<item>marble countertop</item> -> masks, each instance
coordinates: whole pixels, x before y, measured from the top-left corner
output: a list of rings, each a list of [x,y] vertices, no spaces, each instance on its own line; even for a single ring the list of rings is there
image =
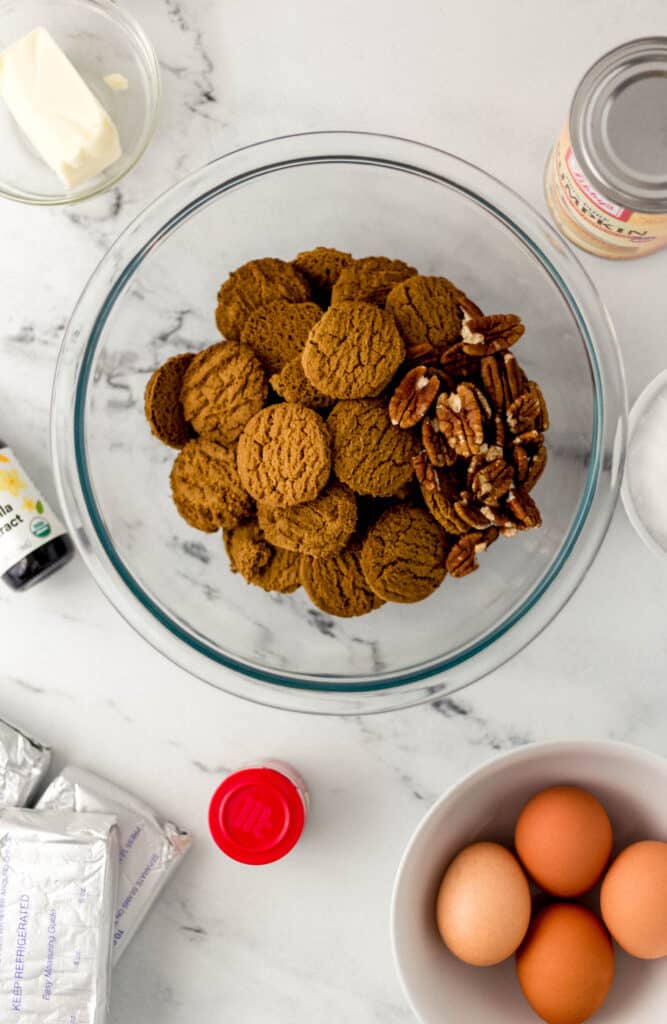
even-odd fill
[[[667,567],[644,549],[619,508],[601,553],[573,600],[544,634],[512,662],[450,701],[374,718],[311,718],[264,709],[215,692],[171,665],[133,633],[99,593],[80,559],[26,595],[0,594],[0,713],[48,740],[57,752],[56,766],[77,762],[126,785],[195,833],[196,846],[114,974],[111,1024],[188,1024],[193,1020],[255,1024],[406,1023],[411,1019],[393,972],[388,935],[389,897],[399,855],[414,826],[441,790],[496,752],[535,740],[604,737],[627,740],[664,753],[667,746],[667,690],[665,686]],[[434,144],[483,166],[543,210],[542,169],[579,76],[601,52],[629,38],[665,32],[664,0],[629,4],[622,0],[563,0],[552,7],[523,0],[479,0],[475,5],[438,0],[343,0],[327,5],[298,0],[286,5],[229,0],[126,0],[156,45],[164,76],[164,109],[154,143],[137,169],[112,193],[77,208],[46,210],[2,204],[0,266],[0,433],[20,450],[27,469],[53,495],[48,449],[49,400],[60,338],[76,297],[112,239],[151,198],[203,162],[242,144],[285,133],[324,128],[359,128],[398,134]],[[219,855],[206,835],[206,809],[219,778],[251,757],[271,754],[292,762],[307,778],[313,799],[312,819],[297,852],[271,869],[246,870]],[[582,256],[612,315],[624,354],[631,400],[667,362],[666,251],[642,261],[613,264]]]

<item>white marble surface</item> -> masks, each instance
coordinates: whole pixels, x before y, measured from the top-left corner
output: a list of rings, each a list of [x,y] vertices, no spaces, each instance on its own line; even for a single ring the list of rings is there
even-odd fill
[[[406,1023],[410,1018],[393,973],[388,938],[388,910],[392,878],[402,847],[427,806],[445,786],[498,750],[545,738],[614,737],[664,752],[667,745],[667,690],[665,686],[667,569],[644,549],[619,509],[601,554],[574,599],[545,634],[506,667],[439,707],[426,707],[365,720],[310,718],[262,709],[222,695],[187,677],[142,642],[102,598],[79,560],[26,596],[0,593],[0,715],[15,719],[54,744],[58,763],[76,761],[125,784],[196,833],[197,846],[114,975],[111,1024],[185,1024],[195,1020],[255,1024]],[[127,0],[155,42],[164,73],[165,104],[156,139],[140,166],[113,193],[78,208],[46,211],[2,204],[0,264],[0,433],[21,450],[26,466],[52,495],[47,439],[50,390],[60,338],[72,304],[110,241],[147,201],[192,168],[238,145],[282,133],[322,128],[362,128],[399,134],[439,145],[487,168],[543,210],[540,173],[579,75],[600,52],[628,38],[666,31],[665,0],[564,0],[550,8],[545,2],[479,0],[474,5],[437,0],[340,0],[334,5],[295,0],[286,5],[227,0]],[[307,834],[292,857],[266,870],[243,869],[222,858],[207,837],[206,810],[211,791],[226,771],[257,755],[282,756],[301,768],[311,787],[314,808]],[[584,259],[614,319],[625,357],[631,399],[667,362],[667,251],[631,265]]]

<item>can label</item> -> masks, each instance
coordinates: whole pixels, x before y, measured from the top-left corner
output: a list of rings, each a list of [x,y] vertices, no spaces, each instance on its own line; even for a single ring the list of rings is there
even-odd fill
[[[566,122],[548,162],[545,181],[546,197],[555,220],[564,234],[579,246],[597,255],[620,259],[635,258],[655,251],[667,245],[667,215],[645,213],[628,209],[613,202],[596,190],[582,170],[572,148],[568,124]]]
[[[0,451],[0,576],[23,559],[52,539],[65,534],[66,529],[36,489],[10,449],[3,447]]]

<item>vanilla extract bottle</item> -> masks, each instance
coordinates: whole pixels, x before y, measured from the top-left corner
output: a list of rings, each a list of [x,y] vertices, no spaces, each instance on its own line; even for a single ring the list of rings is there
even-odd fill
[[[39,493],[9,447],[0,439],[0,575],[7,585],[17,591],[23,590],[40,581],[65,564],[72,556],[73,546],[64,526]]]

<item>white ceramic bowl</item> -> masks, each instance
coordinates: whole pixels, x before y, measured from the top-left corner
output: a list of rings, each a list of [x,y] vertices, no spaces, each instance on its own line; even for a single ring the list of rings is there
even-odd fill
[[[475,840],[492,839],[511,846],[514,825],[522,807],[531,795],[553,784],[577,784],[591,791],[604,803],[613,824],[616,852],[633,841],[649,838],[667,841],[667,759],[623,743],[590,741],[533,744],[493,759],[445,793],[421,822],[407,848],[397,873],[392,904],[392,941],[397,970],[410,1005],[422,1024],[534,1024],[538,1019],[523,998],[515,975],[514,958],[495,968],[472,968],[458,961],[442,943],[435,927],[435,903],[438,886],[446,867],[460,849]],[[596,1024],[654,1024],[665,1019],[667,1003],[667,959],[651,962],[632,959],[616,947],[616,975],[611,993],[594,1020]],[[596,893],[587,902],[596,908]]]

